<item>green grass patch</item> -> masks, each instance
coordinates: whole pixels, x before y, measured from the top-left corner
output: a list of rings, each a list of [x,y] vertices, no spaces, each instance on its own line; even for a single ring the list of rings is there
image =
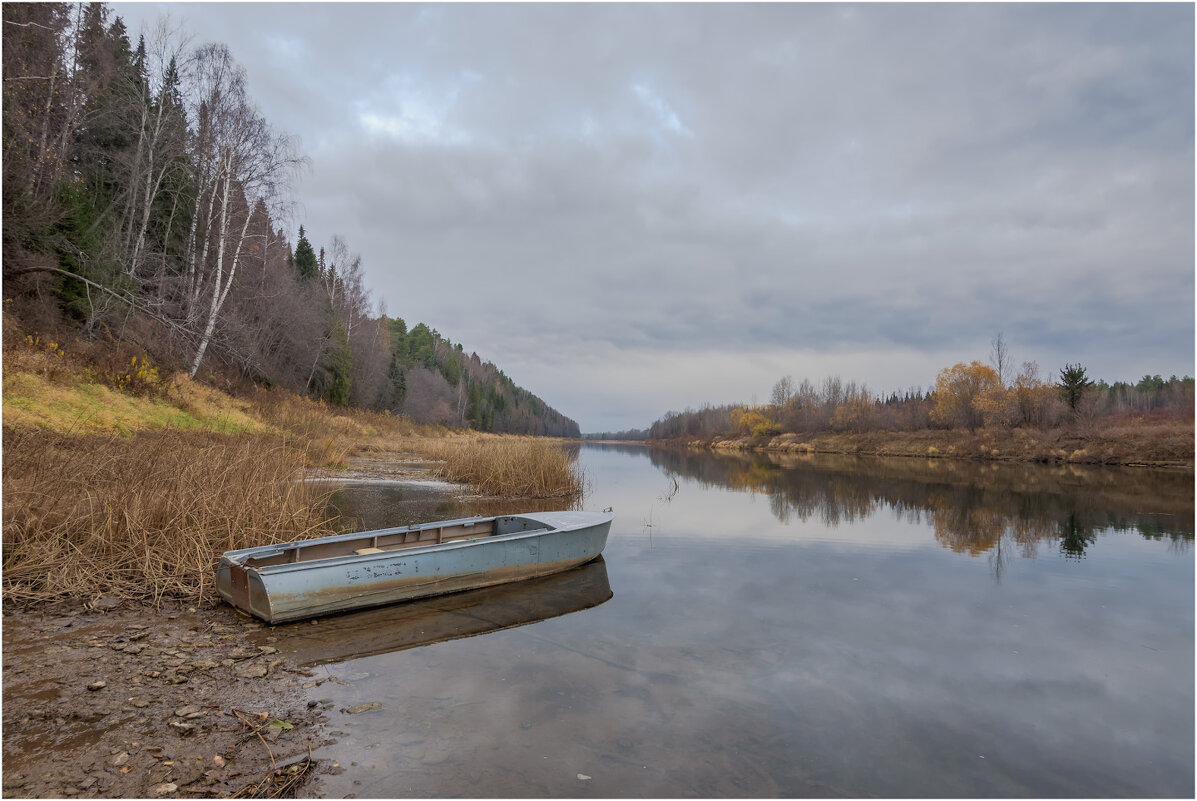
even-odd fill
[[[52,381],[45,376],[24,371],[5,374],[3,386],[3,415],[6,424],[77,434],[116,433],[127,436],[136,432],[169,429],[223,433],[259,433],[269,428],[241,408],[239,402],[212,389],[176,380],[161,397],[139,396],[117,391],[105,385],[76,378],[65,381]]]

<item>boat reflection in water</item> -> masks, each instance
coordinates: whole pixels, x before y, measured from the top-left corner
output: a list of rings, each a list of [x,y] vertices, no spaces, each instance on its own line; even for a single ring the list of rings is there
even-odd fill
[[[613,597],[603,556],[584,565],[549,576],[340,615],[322,620],[319,626],[295,626],[271,631],[277,638],[273,645],[302,666],[316,666],[382,654],[517,627],[595,607]]]

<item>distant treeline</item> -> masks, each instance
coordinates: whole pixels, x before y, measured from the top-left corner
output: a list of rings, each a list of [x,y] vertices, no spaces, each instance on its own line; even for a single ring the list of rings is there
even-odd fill
[[[625,431],[613,432],[590,433],[583,435],[583,439],[590,441],[642,441],[648,439],[649,433],[647,429],[630,429]]]
[[[5,3],[3,7],[3,270],[7,313],[18,313],[24,325],[43,332],[65,329],[86,338],[137,344],[161,367],[229,381],[239,379],[293,390],[331,403],[406,413],[418,421],[504,432],[577,435],[577,425],[514,384],[501,371],[422,325],[411,329],[377,311],[363,283],[361,260],[339,236],[316,249],[301,226],[293,246],[281,227],[292,207],[291,182],[305,162],[292,138],[273,129],[248,94],[245,73],[222,43],[188,47],[184,33],[162,24],[133,44],[122,21],[103,4]]]
[[[917,388],[881,396],[852,381],[829,377],[817,385],[806,379],[797,384],[785,376],[774,385],[769,404],[712,406],[668,412],[648,429],[648,439],[709,438],[734,436],[763,437],[789,433],[892,431],[1013,426],[1048,428],[1075,421],[1094,421],[1125,416],[1172,414],[1192,418],[1194,407],[1194,379],[1148,375],[1136,383],[1091,381],[1079,364],[1061,368],[1059,382],[1044,381],[1035,362],[1024,363],[1018,375],[1006,376],[1004,370],[975,361],[941,370],[934,388],[928,391]]]

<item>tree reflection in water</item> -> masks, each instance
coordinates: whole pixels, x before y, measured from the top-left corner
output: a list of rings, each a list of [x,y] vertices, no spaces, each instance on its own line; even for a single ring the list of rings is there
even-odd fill
[[[1169,540],[1173,548],[1187,551],[1194,538],[1193,472],[1066,465],[1053,466],[926,459],[690,451],[652,447],[647,451],[654,464],[669,473],[687,477],[704,486],[719,486],[767,496],[772,513],[782,522],[816,520],[829,527],[870,517],[881,508],[890,508],[906,519],[931,522],[936,542],[948,549],[972,556],[988,555],[998,580],[1010,554],[1034,559],[1042,542],[1055,542],[1064,558],[1081,560],[1104,531],[1136,531],[1149,540]]]

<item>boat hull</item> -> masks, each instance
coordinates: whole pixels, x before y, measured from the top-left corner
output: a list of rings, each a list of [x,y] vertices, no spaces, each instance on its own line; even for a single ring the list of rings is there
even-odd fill
[[[391,534],[392,529],[226,553],[217,568],[217,589],[228,602],[268,622],[279,623],[517,581],[564,571],[596,558],[604,549],[613,515],[583,512],[553,512],[473,521],[452,521],[424,526],[421,530],[454,525],[494,526],[495,535],[361,555],[356,554],[253,567],[254,556],[287,551],[287,547],[332,549],[341,539],[357,542],[373,534]]]

